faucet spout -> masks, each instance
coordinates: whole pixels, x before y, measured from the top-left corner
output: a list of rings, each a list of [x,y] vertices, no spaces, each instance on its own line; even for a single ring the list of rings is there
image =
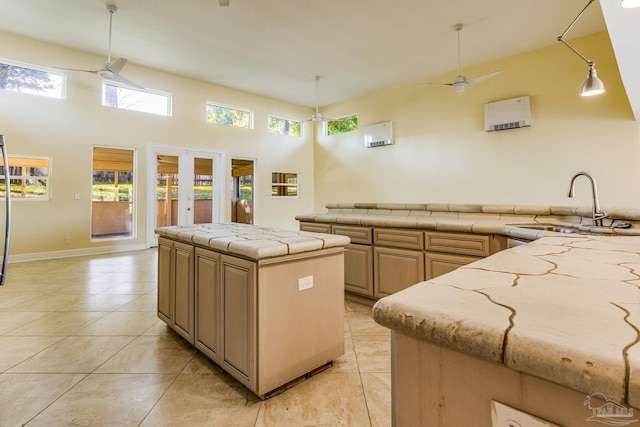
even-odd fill
[[[592,216],[595,226],[602,226],[602,219],[607,217],[607,214],[601,210],[598,198],[597,190],[597,186],[595,181],[588,173],[584,172],[577,172],[572,178],[570,183],[570,187],[568,197],[574,197],[575,189],[575,183],[576,179],[580,176],[584,176],[589,179],[592,189]]]

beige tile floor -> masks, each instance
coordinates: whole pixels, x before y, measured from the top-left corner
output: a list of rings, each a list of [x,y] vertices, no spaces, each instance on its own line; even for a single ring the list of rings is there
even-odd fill
[[[372,321],[370,307],[345,302],[345,353],[328,369],[265,401],[261,401],[166,327],[156,316],[156,251],[151,249],[128,253],[9,264],[6,285],[0,289],[0,426],[210,426],[391,426],[389,331]]]

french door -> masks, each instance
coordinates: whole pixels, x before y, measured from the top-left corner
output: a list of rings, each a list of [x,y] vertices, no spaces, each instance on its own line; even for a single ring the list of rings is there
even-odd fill
[[[204,223],[220,222],[223,218],[224,176],[223,153],[216,151],[200,150],[158,146],[149,146],[147,164],[148,171],[147,188],[147,246],[152,247],[157,246],[157,236],[154,231],[156,227],[175,225],[190,225]]]

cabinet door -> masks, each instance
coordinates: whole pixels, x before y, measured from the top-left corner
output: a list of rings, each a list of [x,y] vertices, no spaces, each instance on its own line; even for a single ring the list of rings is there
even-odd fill
[[[221,255],[213,251],[196,248],[195,257],[195,347],[204,353],[207,357],[215,362],[219,362],[220,358],[222,313],[220,278],[220,265]]]
[[[257,296],[256,275],[256,263],[222,254],[221,261],[221,279],[223,306],[223,340],[221,365],[233,376],[250,389],[255,389],[256,357],[256,324],[257,312],[256,300]]]
[[[329,224],[318,223],[306,222],[300,222],[300,230],[303,231],[322,233],[327,233],[327,234],[331,233],[331,225]]]
[[[172,328],[173,325],[172,295],[173,291],[172,276],[173,260],[173,241],[160,237],[158,240],[158,267],[157,300],[157,316]]]
[[[174,330],[190,343],[194,344],[194,303],[195,299],[194,294],[194,247],[185,243],[174,242],[173,250],[174,272],[173,270],[174,286],[174,290],[173,294],[174,302],[173,306],[174,314]]]
[[[382,297],[393,294],[410,286],[425,280],[425,268],[424,253],[420,251],[407,250],[381,247],[374,247],[374,281],[375,297]]]
[[[345,246],[344,261],[344,270],[345,290],[370,297],[374,295],[373,286],[373,251],[372,246],[356,244],[349,244]]]
[[[461,266],[466,265],[477,260],[482,259],[482,257],[478,257],[459,255],[439,253],[426,252],[426,279],[428,280],[450,272]]]

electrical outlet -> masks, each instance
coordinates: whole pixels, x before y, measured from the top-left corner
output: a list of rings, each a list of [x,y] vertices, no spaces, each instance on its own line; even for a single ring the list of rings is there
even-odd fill
[[[313,276],[306,276],[308,277],[299,278],[298,281],[298,290],[301,291],[305,290],[310,289],[313,287]]]
[[[492,400],[491,405],[492,427],[562,427],[557,425],[516,409]]]

